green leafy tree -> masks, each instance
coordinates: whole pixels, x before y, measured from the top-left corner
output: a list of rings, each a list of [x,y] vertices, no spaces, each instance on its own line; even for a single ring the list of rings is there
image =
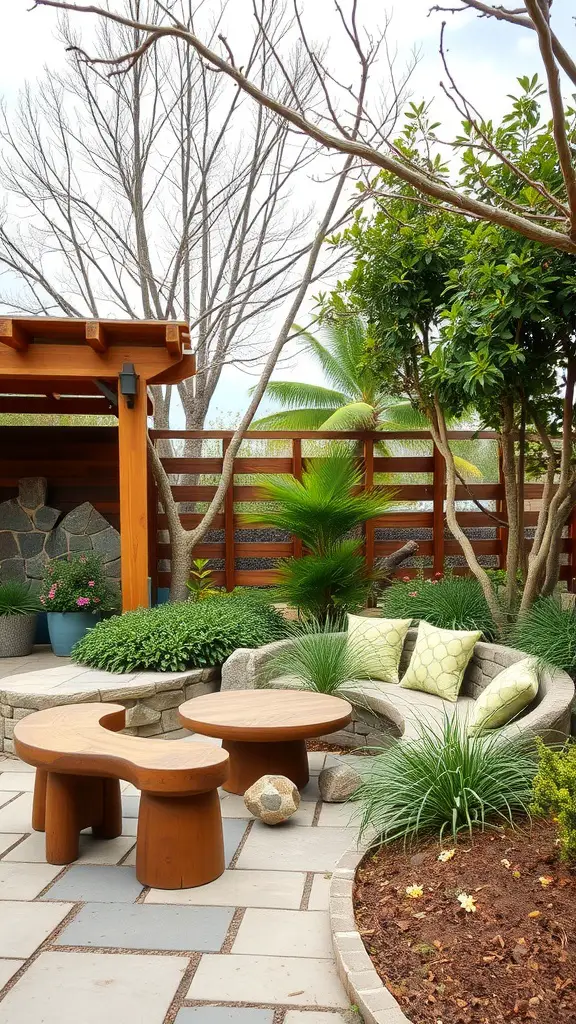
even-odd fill
[[[572,456],[576,353],[574,346],[576,315],[573,257],[496,226],[462,218],[430,203],[426,214],[408,185],[401,192],[384,172],[370,187],[378,212],[360,215],[341,240],[352,247],[356,263],[351,274],[324,306],[324,317],[363,314],[370,327],[366,350],[366,364],[390,388],[402,389],[426,416],[436,445],[444,457],[447,471],[447,521],[483,591],[493,616],[501,625],[514,608],[516,597],[516,567],[520,565],[526,578],[520,606],[525,611],[540,593],[549,593],[557,583],[562,530],[576,501],[576,471]],[[512,207],[531,198],[547,216],[560,177],[551,124],[541,118],[539,81],[520,79],[521,93],[500,126],[464,122],[458,145],[461,156],[460,174],[467,188],[481,188]],[[472,407],[478,410],[483,424],[498,430],[502,444],[505,491],[509,517],[508,589],[503,612],[456,514],[457,468],[448,442],[447,421]],[[544,493],[532,551],[528,555],[522,515],[526,438],[537,437],[546,464]],[[442,164],[434,150],[436,125],[430,123],[426,106],[412,104],[397,149],[430,173],[443,174]],[[511,172],[494,155],[494,146],[523,168],[524,179]],[[568,109],[566,131],[576,144],[574,113]],[[546,187],[532,195],[535,179],[544,181]]]

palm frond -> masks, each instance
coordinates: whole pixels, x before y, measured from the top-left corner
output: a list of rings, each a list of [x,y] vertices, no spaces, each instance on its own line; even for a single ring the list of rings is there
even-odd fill
[[[258,430],[315,430],[320,429],[325,421],[332,414],[332,409],[317,409],[303,408],[276,412],[260,418],[251,424],[251,429]]]
[[[330,346],[324,344],[312,333],[306,330],[301,332],[300,338],[305,339],[307,346],[318,361],[328,381],[338,389],[346,393],[349,401],[361,396],[357,378],[357,367],[355,373],[350,373],[349,368],[341,362],[336,352],[331,351]]]
[[[483,479],[483,475],[481,471],[477,466],[465,459],[458,456],[454,455],[454,462],[457,470],[464,479],[474,479],[479,480]]]
[[[317,385],[291,381],[270,381],[266,388],[265,395],[278,401],[287,409],[311,408],[336,409],[349,401],[347,395],[340,391],[333,390]]]
[[[358,430],[374,428],[375,412],[374,407],[362,402],[357,402],[344,405],[337,409],[326,419],[322,425],[323,430]]]
[[[395,401],[385,396],[383,400],[383,406],[379,412],[378,423],[378,429],[383,430],[428,430],[429,426],[426,416],[417,409],[408,401]]]
[[[315,616],[322,617],[335,611],[339,608],[353,610],[363,607],[373,584],[372,576],[367,570],[361,550],[361,540],[345,540],[331,548],[329,552],[321,555],[312,554],[299,559],[289,559],[281,561],[278,566],[276,592],[280,599]]]

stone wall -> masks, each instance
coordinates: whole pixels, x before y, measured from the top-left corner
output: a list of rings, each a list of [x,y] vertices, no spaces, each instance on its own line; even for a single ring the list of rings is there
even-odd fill
[[[96,552],[102,557],[105,573],[116,585],[120,584],[120,537],[118,531],[87,501],[63,516],[61,511],[46,505],[47,480],[42,477],[20,479],[18,496],[0,503],[0,581],[12,579],[30,583],[32,590],[38,590],[45,565],[49,559],[84,552]]]
[[[188,735],[182,728],[178,716],[178,707],[187,700],[219,690],[221,671],[217,668],[192,669],[178,673],[143,672],[123,675],[116,675],[66,663],[61,666],[27,673],[21,673],[0,679],[0,752],[14,754],[14,729],[17,721],[38,710],[68,704],[99,701],[122,704],[126,709],[126,726],[124,733],[130,735],[173,739]]]

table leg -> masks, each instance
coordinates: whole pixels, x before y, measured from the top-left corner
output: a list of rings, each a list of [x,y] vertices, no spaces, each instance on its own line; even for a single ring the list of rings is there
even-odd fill
[[[47,771],[42,769],[36,768],[35,776],[32,815],[32,826],[34,830],[43,832],[45,828],[46,795],[47,781]]]
[[[46,838],[46,861],[51,864],[67,864],[77,859],[79,851],[78,788],[79,779],[74,776],[49,772],[47,777],[45,834]]]
[[[287,776],[301,790],[309,780],[308,758],[304,740],[264,743],[223,740],[223,749],[229,752],[230,764],[229,776],[222,787],[228,792],[243,795],[250,786],[264,775],[270,774]]]
[[[119,780],[111,778],[103,778],[97,781],[101,782],[102,798],[101,818],[92,824],[92,832],[95,837],[101,839],[112,839],[118,837],[122,834],[122,811],[120,787]]]
[[[219,795],[216,789],[206,793],[181,797],[168,797],[142,792],[138,820],[136,858],[136,876],[143,885],[164,889],[176,889],[194,887],[213,881],[223,873],[225,866],[222,824]]]

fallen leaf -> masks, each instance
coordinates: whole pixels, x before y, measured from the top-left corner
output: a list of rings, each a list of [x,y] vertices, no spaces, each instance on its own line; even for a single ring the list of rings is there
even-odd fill
[[[410,926],[410,922],[406,920],[396,920],[396,924],[398,928],[401,932],[405,932],[409,930]]]
[[[528,915],[529,918],[537,918],[541,916],[541,912],[537,910],[531,911]]]

